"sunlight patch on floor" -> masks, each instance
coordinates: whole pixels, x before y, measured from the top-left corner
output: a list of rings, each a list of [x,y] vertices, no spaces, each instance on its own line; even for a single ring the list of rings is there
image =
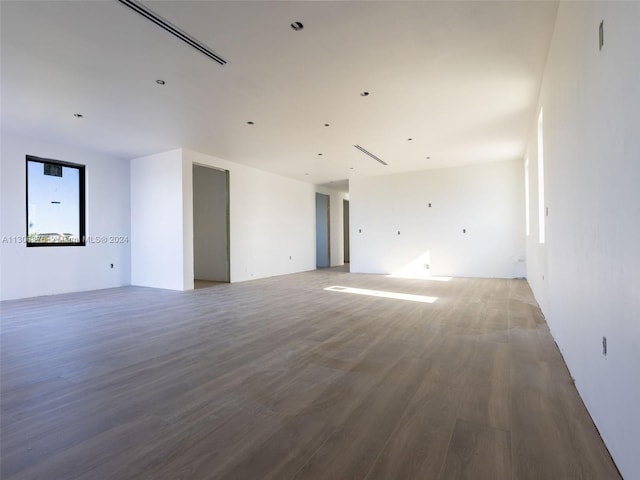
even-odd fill
[[[393,278],[414,279],[441,281],[446,282],[450,281],[453,277],[439,276],[431,276],[431,259],[429,250],[424,252],[403,266],[386,276]]]
[[[439,298],[429,296],[409,294],[374,290],[340,286],[333,286],[325,288],[325,290],[338,292],[372,296],[382,298],[386,298],[411,301],[425,303],[433,303]]]

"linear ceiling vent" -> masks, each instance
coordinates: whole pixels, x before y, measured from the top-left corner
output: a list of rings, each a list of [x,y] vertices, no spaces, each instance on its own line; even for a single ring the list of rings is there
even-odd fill
[[[388,164],[375,155],[365,149],[359,145],[354,145],[355,148],[359,150],[365,154],[369,156],[383,165],[388,165]]]
[[[118,1],[141,15],[197,50],[207,56],[221,65],[225,65],[227,61],[218,55],[212,50],[189,35],[165,20],[146,7],[134,0],[116,0]]]

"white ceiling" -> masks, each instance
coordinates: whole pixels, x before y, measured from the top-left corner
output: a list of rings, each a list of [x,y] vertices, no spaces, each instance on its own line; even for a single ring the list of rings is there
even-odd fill
[[[222,67],[116,1],[48,1],[40,2],[0,2],[1,37],[2,128],[81,146],[129,159],[181,146],[316,184],[341,181],[357,175],[376,175],[523,157],[528,128],[534,118],[541,77],[556,14],[557,2],[531,1],[412,2],[210,1],[145,1],[144,5],[214,50],[230,63]],[[388,163],[385,167],[353,148],[358,143]],[[299,33],[289,27],[295,20],[305,24]]]

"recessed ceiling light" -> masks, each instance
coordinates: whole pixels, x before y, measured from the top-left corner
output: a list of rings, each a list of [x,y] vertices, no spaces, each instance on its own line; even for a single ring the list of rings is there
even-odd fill
[[[76,114],[75,112],[74,117],[78,118],[82,118],[84,117],[83,114],[77,113]]]
[[[254,122],[252,121],[248,121],[247,124],[252,125],[254,125]]]
[[[301,22],[297,21],[290,24],[291,28],[295,31],[299,31],[303,29],[304,27],[304,26]]]
[[[371,95],[370,94],[370,93],[366,91],[364,91],[359,94],[364,97]]]
[[[156,80],[156,83],[159,85],[165,85],[166,82],[164,80],[160,79]]]

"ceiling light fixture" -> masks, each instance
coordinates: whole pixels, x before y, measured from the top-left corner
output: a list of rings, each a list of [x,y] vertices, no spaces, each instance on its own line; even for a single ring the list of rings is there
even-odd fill
[[[208,47],[181,30],[135,0],[117,0],[122,4],[128,7],[137,13],[154,23],[158,26],[176,37],[221,65],[225,65],[227,61],[221,57]]]
[[[166,82],[164,80],[160,79],[156,80],[156,83],[159,85],[165,85]]]
[[[84,117],[83,114],[77,113],[76,114],[75,112],[74,117],[78,118],[82,118]]]
[[[364,91],[359,94],[364,97],[371,95],[370,94],[370,93],[366,91]]]
[[[295,31],[299,31],[303,29],[304,27],[304,26],[301,22],[297,21],[290,24],[291,28]]]
[[[354,145],[354,147],[369,156],[383,165],[388,165],[388,164],[375,155],[365,149],[359,145]]]

